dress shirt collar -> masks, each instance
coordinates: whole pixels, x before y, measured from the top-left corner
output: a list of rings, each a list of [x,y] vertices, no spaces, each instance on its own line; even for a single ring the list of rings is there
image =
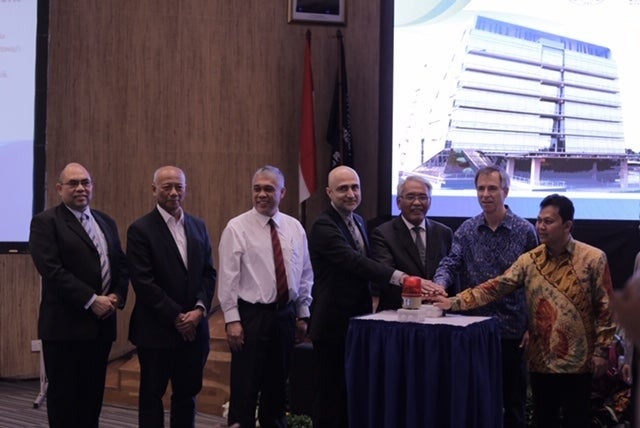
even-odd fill
[[[415,225],[406,220],[401,214],[400,216],[407,227],[410,230],[414,230],[412,229],[416,226]],[[421,223],[418,225],[417,226],[424,230],[426,230],[426,221],[424,218]]]
[[[510,230],[513,229],[515,222],[515,214],[513,213],[508,205],[505,205],[506,210],[505,217],[497,228],[503,227]],[[485,226],[487,226],[486,221],[484,214],[480,214],[481,220],[478,225],[478,228]]]
[[[355,224],[353,225],[357,224],[353,215],[353,212],[352,212],[348,215],[344,215],[344,213],[336,208],[332,201],[331,204],[331,205],[334,210],[338,213],[345,223],[346,225],[349,219],[350,220]]]
[[[168,222],[172,219],[174,220],[176,224],[184,226],[184,212],[181,208],[180,213],[180,218],[177,220],[169,213],[159,205],[156,206],[165,223],[170,223]]]
[[[266,216],[258,212],[254,207],[252,210],[253,215],[257,218],[258,222],[264,227],[269,225],[269,220],[272,219],[278,228],[280,228],[282,219],[281,213],[280,213],[278,209],[275,214],[272,216]]]
[[[91,218],[93,218],[90,208],[87,206],[85,210],[81,211],[75,210],[66,205],[65,206],[81,223],[82,221],[82,216],[85,214],[89,216]]]

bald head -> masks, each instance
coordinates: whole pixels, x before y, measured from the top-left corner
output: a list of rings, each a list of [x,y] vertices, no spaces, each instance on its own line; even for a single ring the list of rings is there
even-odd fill
[[[359,183],[359,177],[357,173],[354,169],[347,166],[340,165],[336,167],[329,172],[328,179],[328,186],[333,187],[338,179],[340,180],[346,177],[352,178],[354,177]]]
[[[93,185],[90,174],[85,167],[78,163],[73,162],[66,165],[59,174],[56,189],[64,204],[73,209],[82,212],[89,206],[92,196]]]
[[[159,179],[163,176],[168,174],[181,175],[186,183],[186,176],[182,170],[175,166],[167,165],[158,168],[154,173],[153,178],[153,184],[157,184]]]
[[[186,193],[186,176],[180,168],[173,166],[164,166],[157,169],[154,173],[152,187],[153,193],[156,198],[158,205],[177,219],[180,218],[182,211],[181,205]]]
[[[79,173],[86,175],[90,180],[90,175],[88,171],[84,166],[79,163],[75,162],[71,162],[66,165],[61,171],[58,177],[58,183],[63,183],[67,181],[69,176],[74,174]]]
[[[360,205],[360,180],[358,175],[354,169],[346,166],[339,166],[330,171],[328,178],[328,184],[326,191],[334,207],[344,215],[349,215]]]

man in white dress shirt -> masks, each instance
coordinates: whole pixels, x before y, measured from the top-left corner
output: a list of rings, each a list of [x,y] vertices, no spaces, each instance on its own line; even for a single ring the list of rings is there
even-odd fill
[[[284,176],[278,168],[268,165],[258,169],[252,180],[253,208],[229,221],[221,236],[219,247],[220,266],[218,295],[224,315],[228,342],[232,352],[230,402],[228,424],[240,424],[241,428],[255,427],[255,409],[259,403],[258,419],[261,427],[285,427],[286,380],[289,372],[291,352],[296,339],[301,340],[306,334],[313,278],[305,231],[296,219],[279,211],[279,203],[286,193]]]

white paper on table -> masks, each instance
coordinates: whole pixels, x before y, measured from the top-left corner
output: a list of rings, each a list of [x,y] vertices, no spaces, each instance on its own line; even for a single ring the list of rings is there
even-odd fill
[[[433,318],[425,318],[424,320],[408,321],[417,323],[431,325],[429,324],[449,325],[465,327],[474,323],[481,322],[490,319],[490,317],[470,316],[455,314],[447,314],[443,317]],[[378,313],[356,317],[356,319],[371,320],[377,320],[391,322],[402,322],[398,320],[398,313],[394,310],[387,310]]]

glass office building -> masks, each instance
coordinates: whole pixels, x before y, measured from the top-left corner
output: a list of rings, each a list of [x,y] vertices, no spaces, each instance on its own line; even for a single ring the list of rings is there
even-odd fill
[[[480,16],[475,19],[475,24],[464,36],[463,48],[454,57],[448,78],[455,82],[452,93],[446,140],[453,148],[481,150],[485,152],[511,153],[544,152],[586,154],[623,154],[625,150],[616,64],[608,48]]]
[[[470,175],[483,165],[500,163],[517,179],[531,187],[564,188],[566,179],[572,179],[571,173],[582,173],[596,181],[593,185],[581,183],[587,187],[599,186],[606,181],[627,185],[619,182],[620,170],[627,168],[617,64],[609,48],[579,40],[477,15],[464,33],[459,48],[453,51],[447,73],[443,78],[428,119],[431,140],[442,145],[444,150],[415,170],[426,173],[433,179],[436,167],[445,187],[468,187],[468,179],[455,184],[457,174]]]

